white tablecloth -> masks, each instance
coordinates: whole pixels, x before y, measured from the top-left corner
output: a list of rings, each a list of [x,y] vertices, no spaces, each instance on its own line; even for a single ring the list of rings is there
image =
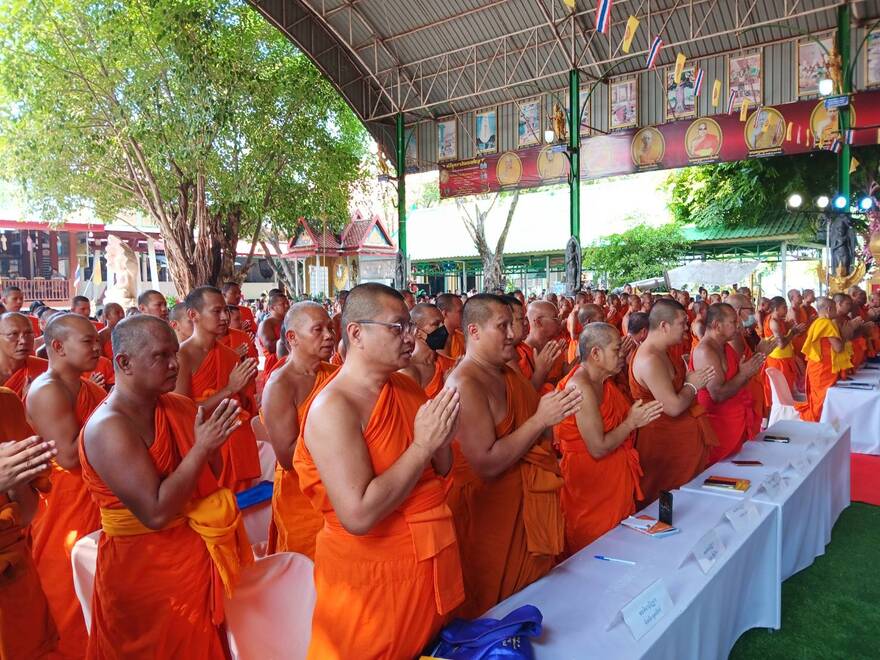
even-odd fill
[[[870,390],[856,390],[839,387],[830,387],[827,393],[822,412],[821,421],[830,424],[839,432],[851,426],[851,450],[855,453],[880,455],[880,387]],[[853,380],[859,382],[868,382],[880,386],[880,370],[868,369],[861,369],[854,375]]]
[[[676,660],[726,657],[740,634],[753,627],[776,628],[780,627],[780,558],[778,550],[779,518],[774,507],[757,501],[759,519],[742,533],[736,533],[723,514],[738,504],[730,499],[674,490],[674,522],[682,533],[664,538],[652,538],[619,526],[551,571],[547,576],[492,608],[486,616],[498,618],[527,603],[537,606],[544,615],[544,634],[534,643],[537,659],[603,658],[667,658]],[[673,610],[637,642],[623,621],[618,618],[619,610],[659,578],[663,579],[673,602]],[[683,561],[696,542],[713,527],[726,548],[706,575],[692,557]],[[637,561],[636,567],[594,559],[597,554]],[[657,517],[656,502],[645,509],[645,513]]]
[[[766,442],[759,439],[745,443],[741,452],[730,459],[714,465],[683,486],[681,490],[734,500],[750,499],[777,507],[780,517],[780,537],[783,580],[811,565],[816,557],[824,554],[825,546],[830,542],[832,528],[841,512],[850,503],[850,455],[849,428],[838,434],[829,425],[787,420],[775,423],[766,433],[787,436],[792,440],[787,444]],[[702,488],[703,481],[711,475],[750,479],[751,487],[743,495]],[[783,488],[774,498],[759,489],[761,483],[774,472],[779,472],[783,478]],[[763,466],[736,466],[730,460],[760,460]],[[800,464],[803,475],[791,465],[800,459],[807,461]]]

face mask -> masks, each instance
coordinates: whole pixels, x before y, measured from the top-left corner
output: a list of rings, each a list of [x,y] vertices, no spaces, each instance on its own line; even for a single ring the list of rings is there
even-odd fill
[[[750,314],[742,323],[745,328],[750,328],[756,324],[756,318],[754,314]]]
[[[445,326],[441,324],[438,328],[426,336],[425,341],[429,348],[434,351],[441,350],[445,345],[448,338],[448,331]]]

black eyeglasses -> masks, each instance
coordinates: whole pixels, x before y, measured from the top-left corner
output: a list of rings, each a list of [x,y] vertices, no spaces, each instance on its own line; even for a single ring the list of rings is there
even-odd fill
[[[417,328],[415,322],[410,321],[403,323],[391,323],[372,320],[358,320],[354,322],[356,323],[368,325],[379,325],[390,329],[392,333],[398,336],[403,334],[413,336]]]

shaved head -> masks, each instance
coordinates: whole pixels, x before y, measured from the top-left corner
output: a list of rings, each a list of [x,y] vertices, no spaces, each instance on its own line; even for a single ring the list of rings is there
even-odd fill
[[[285,316],[282,327],[282,338],[289,329],[295,332],[299,332],[300,327],[304,324],[310,321],[316,316],[330,320],[329,316],[322,305],[313,301],[302,301],[291,306]]]
[[[527,311],[527,315],[531,323],[532,322],[539,317],[549,315],[556,316],[558,312],[557,307],[551,302],[544,300],[538,300],[529,304]]]
[[[660,327],[661,323],[665,322],[670,325],[675,322],[680,313],[684,313],[685,309],[680,303],[670,298],[663,298],[655,301],[652,307],[649,316],[649,329],[654,330]]]
[[[629,316],[627,324],[627,331],[629,335],[633,336],[637,335],[644,330],[648,329],[649,325],[649,317],[648,313],[642,312],[632,312]]]
[[[194,289],[188,294],[184,300],[184,304],[188,310],[192,309],[201,312],[206,302],[206,299],[212,294],[223,296],[220,290],[212,286],[202,286]]]
[[[446,312],[455,310],[456,306],[461,303],[460,297],[451,293],[441,293],[436,298],[436,305],[442,312]]]
[[[593,322],[585,326],[578,339],[579,358],[582,362],[594,347],[602,347],[610,345],[619,334],[616,328],[610,324],[603,322]]]
[[[50,347],[53,341],[57,341],[64,342],[73,332],[85,332],[94,331],[94,327],[88,319],[80,315],[72,313],[62,313],[53,316],[44,329],[45,344]]]
[[[405,306],[405,301],[398,291],[385,285],[377,283],[365,283],[355,287],[350,291],[343,308],[341,322],[343,330],[343,344],[348,349],[349,343],[348,333],[344,329],[351,323],[363,320],[372,320],[383,311],[383,305],[387,300],[398,301]]]
[[[428,303],[419,303],[410,310],[410,315],[413,322],[420,328],[431,321],[435,321],[439,319],[442,323],[442,314],[436,305]]]
[[[146,290],[138,296],[137,301],[137,306],[147,306],[153,296],[157,296],[164,299],[164,295],[158,291],[154,290]]]
[[[832,313],[837,310],[835,310],[835,304],[833,300],[827,297],[823,296],[816,299],[816,306],[817,310],[821,313]]]
[[[715,303],[708,308],[706,320],[706,326],[711,327],[717,323],[723,322],[729,319],[735,319],[737,314],[736,310],[729,303]]]
[[[604,321],[605,316],[602,308],[598,305],[590,303],[580,307],[578,313],[578,320],[581,325],[585,325],[597,322]]]
[[[744,296],[740,294],[731,294],[726,298],[725,304],[730,305],[737,313],[743,308],[751,305],[750,301]]]
[[[112,330],[111,338],[114,360],[119,355],[133,356],[143,351],[149,350],[154,338],[166,336],[174,337],[174,332],[168,324],[158,317],[142,314],[123,319]]]
[[[479,327],[484,326],[493,316],[499,308],[505,308],[509,309],[509,304],[501,297],[494,294],[483,293],[470,297],[464,305],[462,321],[463,328],[467,328],[471,323]]]
[[[169,311],[169,321],[180,321],[186,317],[187,308],[185,303],[181,302],[174,305]]]

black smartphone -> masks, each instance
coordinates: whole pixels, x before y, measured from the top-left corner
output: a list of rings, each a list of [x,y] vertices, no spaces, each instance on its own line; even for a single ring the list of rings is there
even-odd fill
[[[667,491],[661,491],[659,498],[659,521],[673,526],[673,497],[671,492]]]
[[[767,442],[786,443],[790,443],[790,438],[786,436],[765,434],[762,439]]]

